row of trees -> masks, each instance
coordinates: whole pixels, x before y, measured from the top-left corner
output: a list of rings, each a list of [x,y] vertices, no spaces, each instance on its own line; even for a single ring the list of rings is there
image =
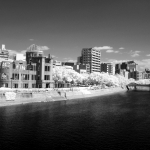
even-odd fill
[[[102,73],[96,72],[89,74],[80,74],[73,70],[67,69],[61,67],[57,67],[53,69],[53,79],[55,82],[59,82],[68,83],[76,84],[95,85],[93,84],[100,85],[104,85],[102,84],[109,86],[122,86],[134,81],[134,79],[131,79],[129,80],[122,76],[117,74],[118,75],[110,75],[106,73]]]

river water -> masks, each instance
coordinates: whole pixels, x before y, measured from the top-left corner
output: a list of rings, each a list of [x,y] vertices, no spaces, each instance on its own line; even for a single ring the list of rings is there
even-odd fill
[[[94,98],[81,99],[75,100],[56,102],[40,103],[36,103],[23,105],[0,107],[0,149],[13,149],[34,148],[41,149],[45,148],[52,149],[92,149],[90,150],[99,149],[148,149],[150,146],[150,92],[119,92],[121,93],[107,95]]]

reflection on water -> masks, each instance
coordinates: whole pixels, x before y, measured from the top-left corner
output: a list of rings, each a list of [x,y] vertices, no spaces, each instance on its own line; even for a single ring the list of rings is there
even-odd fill
[[[0,109],[0,147],[7,149],[8,148],[42,148],[57,149],[55,148],[64,149],[110,149],[114,148],[123,149],[134,149],[143,148],[149,146],[150,128],[150,92],[123,92],[121,93],[108,95],[95,98],[91,98],[74,100],[57,102],[39,103],[30,104],[14,106],[2,107]]]

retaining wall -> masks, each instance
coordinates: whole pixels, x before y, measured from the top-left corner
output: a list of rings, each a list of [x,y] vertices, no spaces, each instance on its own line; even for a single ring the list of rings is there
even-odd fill
[[[121,90],[121,92],[124,89],[118,88],[111,89],[93,90],[88,90],[84,88],[82,89],[80,89],[80,91],[65,91],[48,90],[44,90],[34,89],[34,93],[32,90],[4,90],[6,91],[0,90],[0,106],[15,104],[27,103],[38,102],[58,101],[63,100],[76,99],[80,98],[93,97],[98,96],[109,93],[116,92]],[[6,92],[12,92],[16,93],[16,96],[14,100],[7,100],[6,97]],[[125,91],[125,88],[124,90]]]

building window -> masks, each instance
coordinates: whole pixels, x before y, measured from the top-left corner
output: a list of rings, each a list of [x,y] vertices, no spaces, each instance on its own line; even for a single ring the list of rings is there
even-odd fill
[[[37,88],[42,88],[42,85],[40,84],[36,85],[39,87]]]
[[[4,83],[3,82],[2,87],[8,87],[8,83]]]
[[[37,78],[37,80],[40,80],[40,75],[38,75]]]
[[[33,70],[36,71],[36,67],[37,66],[33,65]]]
[[[13,69],[16,69],[16,65],[17,64],[13,63]]]
[[[36,80],[36,75],[32,75],[32,80]]]
[[[14,74],[13,72],[12,77],[14,80],[19,80],[19,74]]]
[[[45,66],[45,71],[50,71],[50,66]]]
[[[36,88],[36,84],[32,84],[32,88]]]
[[[23,84],[23,88],[28,88],[28,84],[24,83],[26,84]]]
[[[15,83],[13,86],[14,88],[18,88],[18,84]]]
[[[29,74],[21,74],[22,81],[23,80],[29,80]]]
[[[44,80],[50,80],[50,76],[49,75],[45,75],[44,78]]]
[[[47,66],[45,66],[45,71],[47,71]]]
[[[49,88],[49,83],[46,83],[46,88]]]

